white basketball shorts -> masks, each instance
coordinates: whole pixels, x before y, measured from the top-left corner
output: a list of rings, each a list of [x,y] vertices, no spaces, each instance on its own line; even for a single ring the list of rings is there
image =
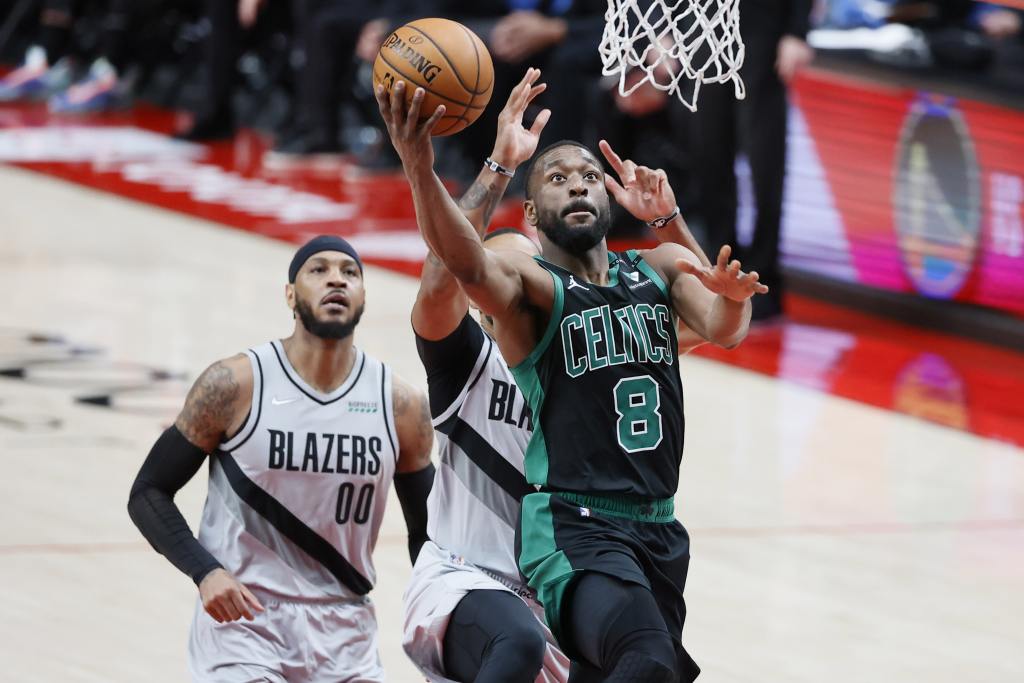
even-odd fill
[[[253,590],[266,611],[254,615],[254,621],[241,620],[228,623],[218,623],[203,610],[201,602],[197,600],[189,641],[188,656],[190,673],[195,682],[242,683],[269,681],[273,683],[379,683],[385,680],[377,645],[377,626],[374,607],[368,598],[356,601],[300,602],[283,601]]]

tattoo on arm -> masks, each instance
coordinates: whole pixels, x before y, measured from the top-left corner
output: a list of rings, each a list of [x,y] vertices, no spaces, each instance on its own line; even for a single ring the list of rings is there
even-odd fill
[[[421,396],[420,405],[420,413],[418,423],[421,442],[428,444],[427,448],[428,456],[429,457],[430,446],[433,442],[433,430],[432,417],[430,412],[429,403],[424,396]]]
[[[210,452],[224,436],[226,428],[233,416],[234,404],[239,395],[240,387],[231,370],[221,361],[210,366],[196,381],[189,393],[184,406],[175,423],[180,432],[192,443]]]
[[[424,396],[407,385],[397,380],[394,384],[394,413],[396,424],[400,425],[399,430],[401,471],[413,471],[421,469],[429,464],[433,438],[433,429],[428,402]],[[403,436],[407,439],[402,443]]]
[[[482,211],[482,225],[478,229],[486,228],[490,221],[503,193],[501,189],[493,184],[486,186],[476,179],[457,204],[465,212]]]

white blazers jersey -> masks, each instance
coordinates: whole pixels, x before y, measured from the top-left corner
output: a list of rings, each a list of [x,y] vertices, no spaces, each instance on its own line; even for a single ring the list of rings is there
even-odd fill
[[[428,501],[428,535],[436,544],[478,567],[519,585],[523,582],[515,558],[514,541],[521,497],[532,491],[523,474],[524,452],[531,435],[532,419],[527,405],[494,341],[480,331],[482,344],[466,383],[452,403],[432,420],[437,434],[440,465]]]
[[[209,488],[198,539],[244,585],[294,600],[352,599],[368,592],[376,581],[372,556],[396,464],[398,449],[393,412],[390,368],[357,349],[355,363],[346,382],[328,395],[308,385],[291,366],[280,342],[274,341],[247,352],[254,377],[251,411],[242,429],[211,457]]]

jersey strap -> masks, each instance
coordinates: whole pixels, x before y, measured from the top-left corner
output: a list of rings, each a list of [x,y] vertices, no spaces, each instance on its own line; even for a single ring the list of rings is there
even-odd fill
[[[364,595],[371,590],[372,584],[349,563],[330,543],[301,521],[277,500],[247,477],[232,456],[224,452],[217,452],[216,458],[236,495],[265,519],[281,534],[297,547],[328,570],[339,582],[358,595]]]
[[[627,250],[625,254],[630,263],[639,270],[656,284],[669,303],[671,304],[671,299],[666,282],[643,258],[642,254],[636,250]]]

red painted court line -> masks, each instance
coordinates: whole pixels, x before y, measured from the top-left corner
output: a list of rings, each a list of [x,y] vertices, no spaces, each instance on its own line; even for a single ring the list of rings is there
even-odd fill
[[[804,297],[787,297],[788,320],[783,324],[755,330],[738,349],[727,351],[705,345],[694,352],[698,355],[923,420],[1024,447],[1024,354],[904,325]],[[19,163],[15,165],[97,190],[287,242],[298,243],[321,231],[379,241],[363,253],[365,261],[417,277],[423,263],[405,250],[419,244],[409,187],[401,174],[356,178],[317,171],[270,172],[260,163],[268,141],[250,132],[242,132],[232,141],[208,145],[202,159],[162,167],[159,161],[137,164],[131,173],[124,164],[95,161]],[[118,126],[164,134],[173,129],[174,114],[141,105],[128,111],[72,119],[75,125]],[[70,124],[71,119],[51,116],[39,105],[5,105],[0,108],[0,128],[27,130]],[[521,225],[522,211],[514,202],[502,205],[492,221],[496,225]],[[611,242],[613,250],[646,245],[633,242]],[[282,201],[268,214],[266,198]],[[240,195],[254,204],[236,201]]]
[[[0,545],[0,555],[58,554],[75,555],[105,553],[150,551],[151,547],[147,543],[140,541],[130,542],[78,543],[17,544],[7,545]]]

